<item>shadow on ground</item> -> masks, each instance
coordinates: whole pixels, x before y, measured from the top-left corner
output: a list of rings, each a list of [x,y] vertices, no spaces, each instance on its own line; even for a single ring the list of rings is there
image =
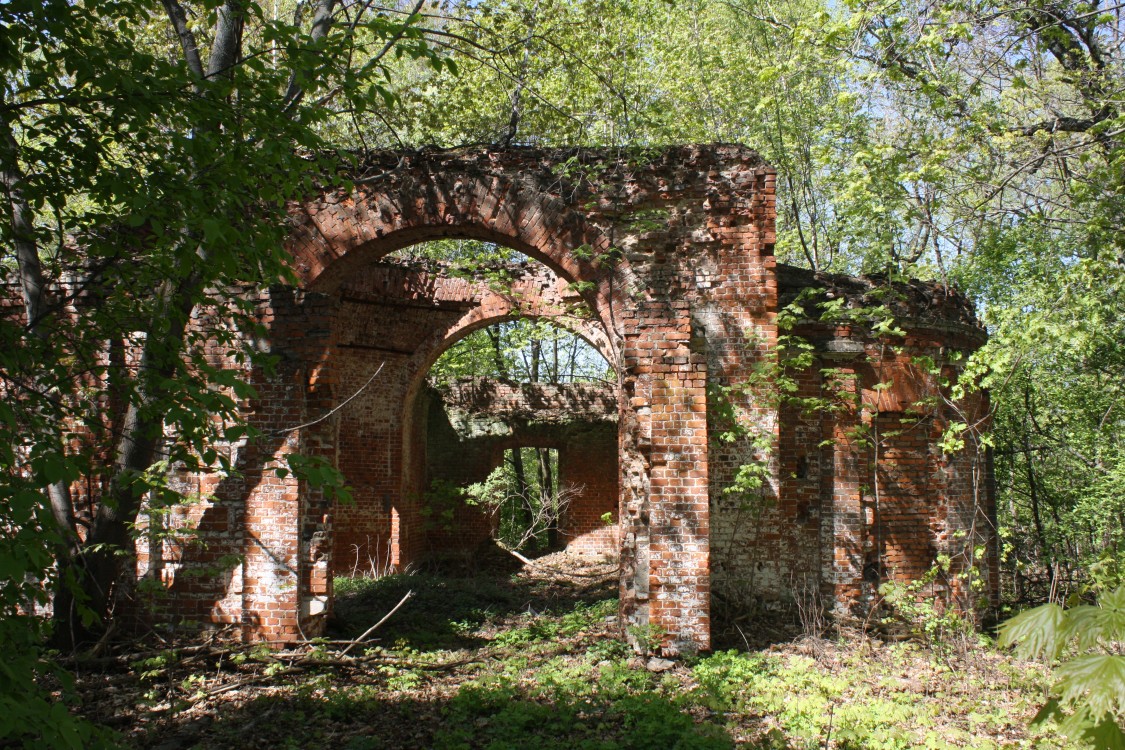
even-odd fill
[[[337,592],[328,637],[337,640],[354,640],[394,608],[409,591],[413,595],[370,639],[375,643],[426,650],[480,647],[489,641],[493,631],[489,626],[519,615],[552,615],[571,611],[577,607],[617,598],[616,565],[608,563],[565,567],[565,557],[551,556],[526,569],[499,557],[486,567],[468,570],[458,566],[431,567],[415,573],[399,574],[377,579],[336,579]]]
[[[555,750],[582,750],[727,749],[735,746],[727,731],[717,725],[697,722],[673,699],[653,693],[627,695],[591,696],[561,693],[532,700],[502,687],[465,688],[450,697],[387,699],[385,688],[353,686],[344,687],[304,688],[294,693],[260,696],[239,707],[230,707],[201,722],[179,728],[175,734],[161,733],[164,742],[148,746],[161,750],[228,748],[262,749],[332,747],[342,750],[374,750],[378,748],[433,748],[437,750],[476,748]]]

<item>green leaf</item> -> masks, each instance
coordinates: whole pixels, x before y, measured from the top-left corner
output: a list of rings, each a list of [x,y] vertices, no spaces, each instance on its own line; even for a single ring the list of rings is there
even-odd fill
[[[1066,640],[1075,639],[1079,650],[1087,650],[1101,643],[1125,640],[1125,588],[1121,587],[1100,596],[1097,606],[1085,605],[1074,607],[1067,611],[1067,619],[1063,636]]]
[[[1059,678],[1054,687],[1062,704],[1086,704],[1094,716],[1100,718],[1109,713],[1118,713],[1125,709],[1125,656],[1097,654],[1079,657],[1060,665],[1055,672]]]
[[[78,468],[64,456],[54,452],[48,452],[37,457],[33,462],[37,475],[41,480],[43,484],[52,484],[56,482],[66,482],[75,481],[80,475]]]
[[[1047,604],[1023,612],[1003,624],[999,630],[999,644],[1004,647],[1014,647],[1017,654],[1026,658],[1057,658],[1066,642],[1065,637],[1066,614],[1062,607],[1054,604]]]
[[[1107,716],[1082,733],[1082,737],[1094,747],[1100,750],[1125,750],[1125,734],[1112,716]]]
[[[1063,715],[1058,699],[1051,698],[1043,705],[1030,722],[1031,726],[1037,726],[1052,720],[1058,722]]]

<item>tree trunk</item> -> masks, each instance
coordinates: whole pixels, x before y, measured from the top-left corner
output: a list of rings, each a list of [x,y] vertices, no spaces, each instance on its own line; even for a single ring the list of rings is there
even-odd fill
[[[71,585],[63,585],[56,596],[54,646],[69,650],[91,643],[111,611],[113,587],[118,578],[121,560],[131,560],[133,540],[130,531],[142,507],[144,488],[138,481],[152,465],[163,436],[164,416],[157,406],[165,395],[159,385],[173,377],[183,349],[184,334],[199,288],[199,275],[193,272],[178,288],[167,282],[160,294],[167,302],[159,308],[168,311],[162,318],[171,322],[164,338],[147,335],[138,368],[140,382],[134,400],[128,406],[115,452],[113,475],[108,489],[98,506],[94,521],[80,554],[70,560],[66,572],[73,580]],[[81,617],[83,608],[95,619]]]
[[[549,548],[555,548],[558,543],[558,509],[556,503],[556,495],[553,469],[551,460],[550,449],[544,448],[536,448],[539,490],[539,501],[541,505],[541,515],[546,521],[547,542]]]
[[[0,182],[5,190],[11,219],[21,292],[26,318],[26,328],[37,340],[49,347],[50,333],[47,318],[54,309],[42,269],[33,221],[33,213],[22,192],[23,175],[20,169],[19,148],[8,121],[0,119]],[[64,481],[55,481],[47,487],[48,502],[57,528],[61,536],[63,553],[68,554],[76,550],[77,536],[69,485]],[[65,450],[60,433],[50,437],[59,455],[64,455]]]
[[[1040,552],[1041,558],[1045,561],[1052,587],[1054,585],[1055,567],[1053,563],[1053,554],[1048,544],[1041,516],[1040,501],[1035,469],[1033,451],[1030,441],[1030,428],[1025,419],[1024,430],[1024,455],[1033,523]],[[1028,416],[1032,407],[1030,390],[1025,387],[1024,399],[1025,403],[1025,412]]]
[[[533,521],[533,510],[530,506],[529,501],[530,494],[521,448],[513,448],[508,451],[509,459],[512,468],[516,486],[516,497],[518,504],[519,522],[521,533],[526,531]]]

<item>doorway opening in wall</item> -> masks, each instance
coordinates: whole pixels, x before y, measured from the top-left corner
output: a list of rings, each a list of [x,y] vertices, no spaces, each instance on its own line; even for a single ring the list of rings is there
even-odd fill
[[[618,534],[618,382],[605,329],[579,289],[544,264],[503,246],[474,240],[444,239],[392,252],[344,284],[341,295],[348,324],[339,372],[360,386],[381,366],[377,382],[340,416],[340,470],[356,487],[354,508],[336,508],[335,540],[338,553],[367,549],[393,550],[378,576],[350,575],[346,565],[335,570],[337,632],[344,637],[395,605],[408,589],[415,595],[384,628],[396,638],[458,642],[507,621],[549,611],[594,610],[604,617],[616,613]]]
[[[529,554],[557,548],[559,543],[559,519],[569,508],[570,500],[581,492],[581,488],[560,485],[558,474],[558,449],[524,447],[504,449],[500,464],[492,470],[485,480],[467,489],[467,501],[477,505],[493,517],[493,534],[496,541],[506,549]]]
[[[432,553],[472,554],[493,543],[521,559],[558,551],[611,557],[616,553],[617,459],[617,405],[614,372],[605,358],[583,337],[549,319],[516,318],[483,328],[458,341],[433,364],[427,382],[425,514],[429,520],[449,523],[451,534],[431,529]]]

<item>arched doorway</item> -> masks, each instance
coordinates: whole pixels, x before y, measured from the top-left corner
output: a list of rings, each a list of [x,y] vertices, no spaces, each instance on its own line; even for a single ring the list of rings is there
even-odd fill
[[[353,489],[353,503],[331,508],[331,554],[327,556],[330,573],[345,574],[356,571],[401,569],[433,552],[434,535],[427,505],[436,474],[427,462],[428,414],[435,415],[434,397],[426,376],[442,354],[490,327],[510,321],[549,320],[580,333],[598,351],[607,371],[614,370],[606,357],[608,336],[569,285],[542,265],[517,262],[466,273],[441,264],[388,259],[373,263],[340,287],[334,348],[321,367],[346,407],[335,413],[332,426],[323,426],[324,442],[334,447],[333,460]],[[620,408],[616,376],[599,389],[599,407],[610,410],[615,425]],[[410,290],[396,298],[387,289]],[[616,429],[611,450],[616,457]],[[504,271],[503,283],[496,279],[499,271]],[[458,476],[454,471],[442,480]]]

